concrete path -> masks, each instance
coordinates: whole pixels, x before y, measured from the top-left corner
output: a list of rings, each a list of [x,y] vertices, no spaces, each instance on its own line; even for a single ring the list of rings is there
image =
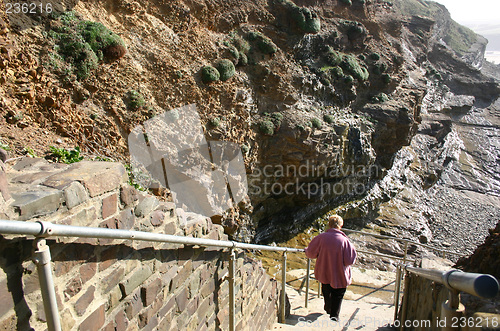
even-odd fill
[[[394,321],[394,285],[395,273],[360,269],[355,268],[353,272],[353,284],[347,289],[341,309],[340,320],[336,322],[330,321],[323,308],[324,302],[322,297],[318,298],[317,294],[318,284],[315,280],[311,282],[311,291],[308,302],[308,308],[305,308],[305,294],[303,290],[300,294],[296,288],[287,285],[286,291],[291,304],[291,313],[285,324],[276,323],[273,330],[301,330],[305,331],[334,330],[395,330],[387,326]],[[287,281],[290,277],[294,279],[299,278],[305,275],[305,270],[294,270],[287,274]]]

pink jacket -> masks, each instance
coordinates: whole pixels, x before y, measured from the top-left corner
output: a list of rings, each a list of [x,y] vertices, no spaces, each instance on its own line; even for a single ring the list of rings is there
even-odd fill
[[[351,284],[352,279],[350,266],[354,263],[357,256],[356,250],[347,237],[343,232],[337,229],[330,229],[325,232],[315,237],[308,246],[305,251],[307,257],[312,259],[317,258],[315,269],[315,277],[323,284],[330,284],[332,288],[345,288]]]

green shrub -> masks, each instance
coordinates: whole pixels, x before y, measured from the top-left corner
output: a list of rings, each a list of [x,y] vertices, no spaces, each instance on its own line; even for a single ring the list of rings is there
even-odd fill
[[[132,110],[137,110],[145,105],[145,101],[142,95],[138,92],[134,90],[130,90],[128,93],[128,108]]]
[[[348,54],[343,57],[342,65],[343,69],[347,71],[352,74],[355,78],[361,81],[366,81],[369,77],[369,75],[368,70],[360,65],[357,58],[355,56]]]
[[[348,75],[344,77],[344,81],[345,83],[350,85],[354,83],[354,77],[350,75]]]
[[[243,66],[249,65],[248,64],[248,58],[246,54],[244,53],[240,53],[239,62],[238,60],[238,65]]]
[[[313,127],[319,129],[322,127],[322,123],[320,119],[316,118],[312,118],[311,121],[312,128]]]
[[[350,22],[349,26],[346,32],[347,36],[348,36],[349,40],[354,40],[358,38],[364,34],[365,32],[365,30],[361,23],[357,22]]]
[[[365,61],[366,60],[366,56],[363,54],[359,54],[358,57],[361,61]]]
[[[102,60],[106,54],[106,50],[110,47],[117,46],[124,46],[124,43],[120,37],[111,31],[107,28],[101,23],[97,22],[83,21],[78,24],[78,30],[85,40],[90,46],[100,60]]]
[[[80,149],[78,146],[71,150],[70,151],[63,148],[57,148],[53,146],[49,147],[52,153],[52,157],[56,158],[56,162],[60,162],[68,164],[74,163],[83,160],[83,156],[80,155]]]
[[[309,9],[309,8],[297,6],[295,3],[289,0],[278,0],[285,8],[291,15],[292,18],[295,22],[299,28],[301,30],[306,33],[318,33],[321,27],[321,23],[319,18],[317,14]]]
[[[333,115],[326,114],[323,116],[323,120],[328,124],[332,124],[333,123],[335,119]]]
[[[274,124],[275,130],[278,130],[281,126],[281,125],[283,118],[283,114],[279,113],[274,113],[270,115],[270,121]]]
[[[204,66],[201,71],[202,81],[205,83],[209,83],[214,81],[218,81],[220,79],[220,75],[219,71],[215,68],[211,66]]]
[[[236,47],[232,45],[229,45],[228,47],[228,51],[232,58],[234,58],[236,64],[238,62],[240,57],[240,53]]]
[[[216,128],[219,127],[220,123],[220,118],[216,117],[212,117],[211,119],[210,117],[209,123],[212,127]]]
[[[336,51],[329,47],[328,52],[326,58],[328,63],[333,66],[336,66],[341,64],[344,56],[344,54],[340,52]]]
[[[380,55],[377,53],[375,52],[370,54],[370,58],[375,61],[378,61],[380,59]]]
[[[334,67],[330,70],[333,76],[338,79],[344,77],[344,73],[342,68],[338,66],[337,66],[335,67]]]
[[[250,148],[248,145],[244,144],[241,145],[241,150],[243,154],[247,154],[249,152]]]
[[[99,62],[105,59],[113,61],[123,56],[126,51],[124,42],[119,36],[108,29],[102,23],[87,21],[83,21],[77,18],[74,12],[65,12],[67,13],[51,15],[58,20],[60,24],[52,24],[53,28],[46,34],[58,44],[55,48],[62,56],[64,61],[68,63],[68,67],[61,64],[65,75],[74,73],[80,79],[85,79],[89,74],[93,70],[97,67]],[[51,65],[55,69],[60,66]]]
[[[259,129],[262,134],[268,135],[270,136],[274,134],[274,130],[275,128],[273,122],[269,120],[264,120],[259,123]]]
[[[293,9],[293,16],[298,26],[303,32],[308,33],[318,33],[321,28],[321,23],[319,18],[317,14],[313,12],[309,9],[304,7],[298,7]]]
[[[220,74],[220,80],[225,81],[231,78],[235,73],[235,68],[234,63],[227,59],[222,59],[217,65],[217,69]]]
[[[271,39],[259,32],[251,32],[247,35],[250,41],[254,41],[256,43],[257,47],[262,53],[267,54],[272,54],[276,53],[278,49],[276,45],[273,43]]]
[[[385,102],[389,100],[389,97],[384,93],[380,93],[377,95],[372,97],[371,100],[374,103],[381,103]]]
[[[340,1],[346,5],[351,6],[352,5],[352,1],[350,0],[342,0]]]
[[[374,65],[373,72],[378,75],[379,75],[383,73],[388,70],[388,65],[384,62],[379,62],[381,63],[377,63]]]
[[[237,36],[233,38],[232,42],[233,44],[240,53],[240,54],[242,53],[247,54],[250,49],[250,44],[244,39],[239,36]]]
[[[381,78],[384,84],[389,84],[391,81],[391,76],[389,74],[385,73],[383,74],[382,74]]]

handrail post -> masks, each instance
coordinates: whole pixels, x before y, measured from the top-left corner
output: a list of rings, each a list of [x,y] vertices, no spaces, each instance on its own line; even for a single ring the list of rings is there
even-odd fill
[[[287,253],[285,250],[283,253],[282,275],[282,290],[280,300],[281,304],[280,311],[280,323],[285,323],[285,313],[286,291],[285,293],[286,285],[286,273],[287,257]]]
[[[309,257],[307,260],[307,265],[306,280],[306,284],[305,301],[305,308],[308,308],[309,287],[310,275],[310,270],[311,260]]]
[[[408,246],[408,241],[405,241],[404,254],[403,264],[406,264],[407,260]]]
[[[398,320],[397,319],[399,304],[400,291],[401,281],[401,267],[402,266],[398,265],[396,271],[395,294],[394,292],[394,305],[395,309],[394,316],[394,321]]]
[[[404,280],[404,290],[403,303],[401,309],[401,311],[400,330],[403,330],[403,325],[405,325],[407,313],[408,300],[409,292],[410,279],[409,274],[410,273],[406,272]]]
[[[318,286],[318,290],[317,297],[320,298],[322,293],[321,292],[321,284],[319,280],[317,280]]]
[[[235,331],[235,252],[234,248],[230,248],[229,265],[229,331]]]
[[[33,261],[37,267],[38,274],[41,291],[45,314],[47,319],[48,331],[61,331],[61,327],[58,310],[55,289],[52,273],[50,249],[46,244],[46,240],[40,237],[35,239],[33,246],[34,246]]]

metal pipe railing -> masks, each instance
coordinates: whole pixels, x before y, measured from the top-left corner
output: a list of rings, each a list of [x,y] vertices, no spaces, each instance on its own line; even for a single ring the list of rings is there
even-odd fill
[[[55,224],[48,222],[41,221],[33,222],[27,222],[0,220],[0,233],[4,234],[31,235],[40,238],[52,236],[59,237],[100,238],[111,239],[138,240],[152,242],[163,242],[176,244],[193,245],[213,247],[230,248],[233,256],[236,248],[240,249],[283,252],[282,281],[283,292],[280,298],[281,304],[279,317],[284,323],[285,309],[284,299],[286,279],[286,252],[304,252],[304,249],[241,243],[240,242],[186,237],[130,230],[113,229],[75,226]],[[407,261],[407,250],[409,242],[410,243],[441,251],[432,247],[414,242],[410,240],[346,229],[342,229],[346,232],[357,233],[383,239],[390,239],[405,242],[404,258],[372,252],[358,251],[360,253],[400,260]],[[231,330],[234,330],[235,321],[234,314],[230,316],[230,324]],[[307,279],[306,286],[306,308],[309,294],[309,279]],[[54,307],[57,314],[57,306],[54,300],[50,307]],[[318,297],[320,296],[321,290],[321,286],[318,281]],[[234,276],[230,275],[229,281],[234,283]],[[53,315],[57,325],[58,321],[58,315]],[[307,273],[309,276],[310,262],[308,258],[308,268]],[[49,326],[49,330],[58,330],[57,327],[53,328]],[[232,262],[234,267],[234,261],[230,260],[230,270]],[[446,253],[457,254],[453,252]],[[52,277],[51,274],[46,277]]]
[[[38,237],[58,236],[65,237],[80,237],[87,238],[137,240],[155,242],[163,242],[177,244],[194,245],[215,247],[234,248],[254,250],[276,251],[287,252],[304,252],[305,249],[249,244],[232,241],[227,241],[199,238],[195,238],[154,233],[130,230],[112,229],[105,228],[85,227],[55,224],[48,222],[39,221],[35,222],[28,222],[0,220],[0,233],[7,234],[11,234],[32,235]]]
[[[457,328],[453,326],[453,321],[459,320],[464,317],[465,309],[460,302],[460,292],[464,292],[484,299],[492,299],[499,293],[499,284],[497,279],[491,275],[465,272],[455,269],[444,272],[442,271],[404,266],[407,272],[447,286],[449,297],[447,301],[443,302],[441,309],[441,320],[446,324],[440,329],[445,330],[452,330]],[[405,278],[404,303],[402,309],[401,325],[405,324],[406,320],[406,315],[409,286],[409,276]]]
[[[135,240],[154,242],[161,242],[177,244],[205,246],[212,247],[230,248],[229,267],[229,288],[230,314],[229,318],[230,330],[234,331],[236,323],[235,318],[235,294],[234,290],[235,264],[235,254],[234,249],[240,249],[272,251],[283,252],[283,275],[280,314],[280,319],[284,324],[285,314],[286,256],[287,252],[304,252],[305,249],[249,244],[232,241],[227,241],[152,233],[139,231],[75,226],[55,224],[43,221],[31,222],[0,220],[0,234],[31,235],[37,237],[36,242],[45,243],[44,238],[51,236],[58,237],[68,237]],[[60,331],[61,329],[50,263],[50,249],[45,245],[42,252],[35,251],[34,260],[38,267],[40,283],[49,331]]]
[[[446,272],[435,270],[418,268],[406,266],[405,269],[410,272],[433,281],[443,284],[448,288],[467,293],[481,298],[488,299],[494,298],[497,294],[499,290],[499,284],[497,279],[491,275],[465,272],[455,269],[450,270]]]

